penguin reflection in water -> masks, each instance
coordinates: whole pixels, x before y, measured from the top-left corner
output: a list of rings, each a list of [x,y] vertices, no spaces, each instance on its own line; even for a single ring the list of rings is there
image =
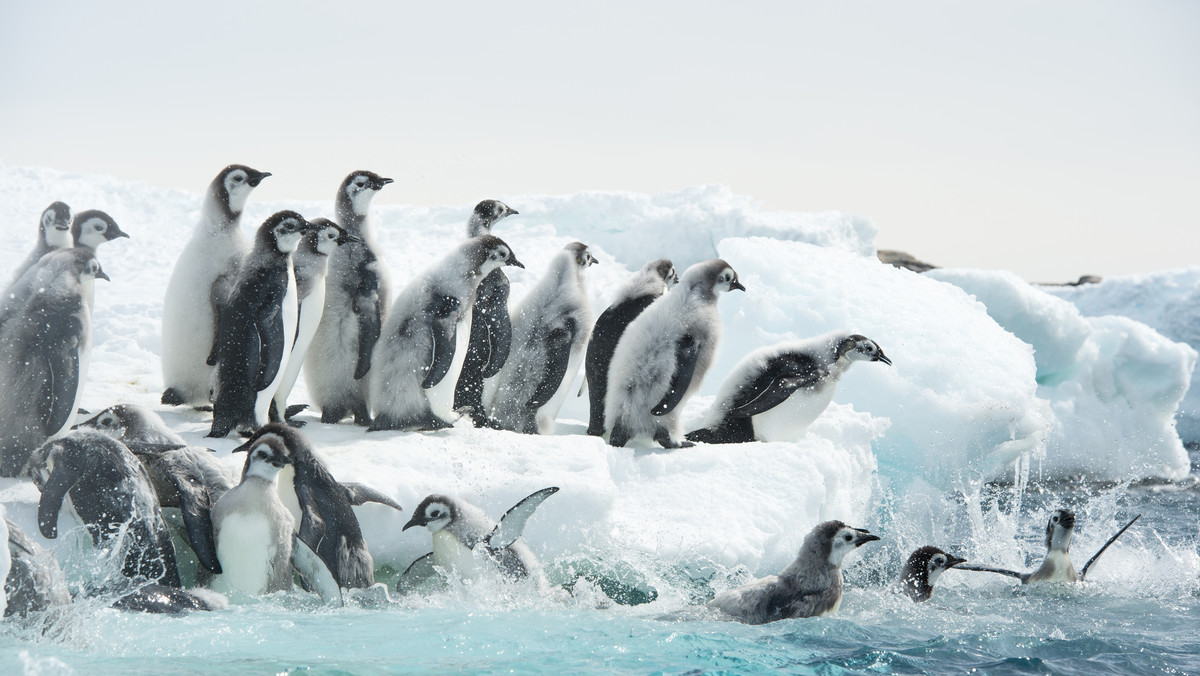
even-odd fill
[[[1076,517],[1072,510],[1060,509],[1052,513],[1047,523],[1045,537],[1046,555],[1041,565],[1035,570],[1029,573],[1022,573],[1006,569],[975,564],[958,565],[958,569],[997,573],[1018,579],[1023,585],[1042,582],[1076,582],[1084,580],[1090,568],[1113,542],[1114,542],[1140,518],[1141,514],[1137,515],[1108,540],[1087,562],[1077,574],[1070,557],[1069,551],[1075,525]]]
[[[784,619],[831,615],[837,611],[841,603],[843,584],[841,568],[845,556],[867,542],[881,539],[863,529],[853,528],[840,521],[833,520],[819,524],[806,536],[797,558],[777,576],[761,578],[741,587],[718,594],[708,605],[733,619],[749,624],[762,624]]]

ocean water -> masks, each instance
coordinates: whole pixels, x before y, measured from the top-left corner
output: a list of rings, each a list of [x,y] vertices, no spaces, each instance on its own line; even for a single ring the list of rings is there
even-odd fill
[[[977,500],[947,495],[946,506],[994,517],[993,530],[1014,523],[1013,537],[998,548],[1023,551],[1031,566],[1039,558],[1042,514],[1061,505],[1074,507],[1081,517],[1072,552],[1079,568],[1106,535],[1085,530],[1086,515],[1114,510],[1122,520],[1141,512],[1144,517],[1102,558],[1084,584],[1022,587],[1001,576],[959,570],[945,573],[931,602],[916,604],[888,590],[900,562],[887,546],[889,529],[904,530],[905,516],[883,502],[877,531],[885,538],[879,550],[850,555],[846,567],[847,590],[840,612],[835,617],[788,620],[756,627],[716,620],[690,605],[710,595],[714,586],[735,584],[747,575],[745,570],[712,570],[694,562],[676,561],[673,574],[647,568],[607,578],[594,572],[617,569],[599,553],[588,582],[578,581],[572,601],[551,601],[521,587],[460,586],[423,596],[397,596],[377,604],[358,600],[339,610],[322,607],[316,597],[297,592],[237,601],[227,610],[170,617],[125,613],[107,608],[104,601],[89,598],[50,618],[0,624],[0,674],[266,673],[345,674],[426,673],[781,673],[1200,674],[1200,491],[1194,486],[1021,485],[985,487]],[[547,563],[551,580],[562,583],[582,568]],[[981,549],[984,543],[940,543],[951,548]],[[604,604],[601,588],[625,603]]]

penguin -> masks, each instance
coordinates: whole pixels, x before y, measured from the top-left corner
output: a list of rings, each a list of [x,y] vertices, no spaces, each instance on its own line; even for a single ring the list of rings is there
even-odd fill
[[[472,303],[478,282],[493,270],[505,265],[523,266],[503,240],[491,235],[482,235],[462,243],[441,261],[414,278],[398,296],[391,310],[381,338],[376,345],[370,382],[370,402],[374,418],[368,430],[434,430],[452,426],[432,409],[430,396],[440,394],[441,388],[430,392],[445,380],[452,390],[461,368],[464,350],[456,350],[457,331]]]
[[[418,506],[402,530],[418,526],[425,526],[432,535],[432,552],[416,560],[403,574],[397,584],[397,591],[414,588],[424,578],[434,574],[435,567],[464,579],[474,579],[485,571],[479,566],[483,559],[476,557],[476,552],[483,554],[505,580],[516,581],[534,578],[541,590],[549,590],[550,586],[543,573],[539,562],[527,545],[519,541],[528,520],[543,501],[558,491],[559,487],[547,487],[527,496],[507,511],[498,523],[492,520],[479,508],[462,500],[443,495],[428,495]]]
[[[291,258],[304,234],[315,228],[295,211],[280,211],[270,217],[259,227],[254,247],[241,266],[240,272],[219,319],[216,339],[207,364],[217,367],[213,419],[209,437],[225,437],[232,429],[249,432],[267,422],[275,394],[283,378],[296,334],[298,308],[296,283]]]
[[[80,518],[97,549],[120,542],[123,559],[122,574],[129,579],[155,582],[176,588],[181,586],[171,535],[146,472],[135,456],[120,442],[102,433],[78,430],[58,439],[51,440],[37,448],[29,458],[28,472],[41,494],[38,509],[38,524],[41,534],[48,539],[56,539],[59,514],[68,499],[72,512]]]
[[[81,248],[68,248],[50,252],[28,270],[10,289],[11,293],[0,300],[0,391],[7,393],[0,400],[0,475],[13,478],[23,468],[31,450],[68,430],[78,408],[86,380],[91,344],[91,306],[84,286],[96,278],[109,279],[91,251]]]
[[[906,595],[915,602],[924,602],[931,598],[934,588],[933,586],[942,573],[949,569],[965,562],[965,559],[951,555],[934,546],[923,546],[914,551],[909,557],[896,582],[894,588],[897,592]]]
[[[704,428],[690,432],[685,436],[689,441],[709,443],[741,443],[753,441],[795,441],[832,401],[838,380],[855,361],[890,362],[876,342],[861,335],[842,332],[834,332],[813,339],[787,342],[758,349],[745,357],[734,367],[721,388],[704,422]]]
[[[121,230],[115,221],[105,212],[98,210],[87,210],[76,215],[72,221],[71,230],[73,245],[89,249],[94,252],[101,244],[119,238],[129,238],[128,234]]]
[[[1078,574],[1075,569],[1069,554],[1069,550],[1074,531],[1076,516],[1072,510],[1060,509],[1052,513],[1047,523],[1045,535],[1045,545],[1047,552],[1041,565],[1035,570],[1029,573],[1021,573],[1005,569],[973,564],[964,564],[957,566],[961,570],[967,570],[997,573],[1019,579],[1022,585],[1044,582],[1076,582],[1084,580],[1089,570],[1104,551],[1141,517],[1141,513],[1137,515],[1108,540],[1087,562]]]
[[[299,431],[283,423],[273,422],[258,429],[245,444],[237,448],[233,452],[249,451],[265,439],[274,439],[281,446],[288,462],[281,472],[278,484],[278,495],[299,524],[298,538],[314,550],[330,571],[340,588],[367,588],[374,584],[373,561],[352,506],[376,501],[403,512],[400,505],[383,494],[360,484],[338,483],[316,453],[310,441]],[[243,471],[243,478],[249,474],[252,456],[248,455]]]
[[[202,611],[223,610],[228,607],[228,599],[223,595],[211,590],[198,588],[189,590],[179,589],[152,583],[144,585],[135,591],[122,597],[110,606],[119,610],[157,614],[182,615],[192,611]]]
[[[338,247],[351,242],[361,242],[360,238],[347,232],[329,219],[319,218],[311,221],[315,229],[306,234],[293,256],[293,262],[299,306],[296,336],[280,385],[275,395],[272,419],[290,420],[291,416],[303,409],[304,405],[289,410],[287,400],[298,377],[305,355],[311,344],[324,310],[328,258]],[[304,425],[303,421],[295,421],[296,426]]]
[[[733,619],[749,624],[763,624],[784,619],[831,615],[837,612],[841,602],[843,587],[841,567],[845,556],[867,542],[881,539],[863,529],[853,528],[840,521],[833,520],[819,524],[807,535],[795,560],[778,575],[761,578],[741,587],[719,594],[707,604]]]
[[[353,413],[356,425],[370,425],[367,375],[371,370],[373,350],[378,340],[390,299],[387,272],[367,218],[370,205],[377,192],[393,181],[368,171],[357,171],[347,176],[339,187],[335,200],[335,221],[358,240],[339,247],[329,255],[324,309],[317,330],[305,359],[305,369],[310,401],[321,410],[321,423],[336,423]]]
[[[57,201],[50,205],[42,212],[39,222],[37,241],[33,249],[23,262],[17,268],[10,284],[15,283],[23,274],[46,254],[54,250],[71,247],[74,243],[71,231],[71,209],[65,202]]]
[[[7,530],[7,546],[11,563],[4,580],[4,591],[8,602],[4,609],[4,617],[25,617],[30,614],[67,606],[72,602],[65,577],[54,555],[42,547],[11,521],[4,519]]]
[[[586,433],[593,436],[603,436],[605,430],[604,415],[609,366],[619,340],[631,322],[679,280],[673,264],[669,259],[663,258],[647,263],[619,290],[611,305],[596,320],[587,348],[584,362],[586,387],[589,395],[589,423]]]
[[[679,442],[679,419],[684,403],[699,387],[714,357],[720,334],[720,318],[716,308],[717,295],[732,290],[745,290],[734,270],[724,260],[715,259],[690,266],[682,275],[680,283],[653,303],[630,324],[615,350],[609,370],[604,419],[609,427],[609,444],[621,447],[634,437],[648,435],[665,448],[690,447],[690,442]]]
[[[583,276],[584,270],[597,262],[584,243],[572,242],[554,257],[545,276],[528,294],[514,314],[513,342],[514,350],[497,377],[492,402],[492,417],[499,428],[530,434],[553,434],[557,414],[579,369],[592,328],[592,318]]]
[[[89,429],[105,433],[124,442],[138,442],[148,444],[162,444],[186,446],[185,439],[170,429],[158,414],[147,407],[135,404],[117,404],[101,411],[91,418],[76,425],[73,429]]]
[[[508,305],[510,282],[503,270],[498,268],[487,275],[478,286],[470,317],[470,331],[467,349],[455,388],[453,410],[467,410],[477,427],[490,426],[491,422],[486,413],[483,403],[484,380],[495,376],[507,360],[511,346],[512,326]],[[471,238],[490,233],[492,226],[499,220],[520,213],[498,200],[484,200],[476,205],[467,222],[467,237]]]
[[[211,352],[221,311],[237,278],[239,265],[251,246],[239,226],[244,207],[250,193],[271,173],[258,171],[244,165],[233,164],[226,167],[216,176],[208,187],[198,223],[175,265],[168,283],[163,305],[161,361],[165,388],[160,401],[165,405],[209,407],[214,368],[205,361]]]

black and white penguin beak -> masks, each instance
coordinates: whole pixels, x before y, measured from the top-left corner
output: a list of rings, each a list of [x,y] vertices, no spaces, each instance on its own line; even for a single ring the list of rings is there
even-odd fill
[[[262,180],[272,175],[270,172],[262,172],[252,171],[248,173],[247,182],[251,187],[256,187],[260,184]]]
[[[948,554],[947,553],[947,557],[946,570],[960,564],[965,563],[967,559],[958,557]]]
[[[585,254],[585,261],[587,267],[592,265],[599,264],[599,262],[590,252]]]
[[[880,350],[873,361],[878,361],[886,364],[887,365],[892,365],[892,361]]]
[[[857,548],[871,541],[877,541],[882,538],[872,534],[865,530],[856,529],[857,534],[854,541],[854,544]]]
[[[372,181],[371,188],[377,191],[381,189],[388,184],[394,182],[394,179],[381,177],[374,181]]]
[[[730,283],[730,290],[735,290],[746,291],[746,288],[737,280],[735,280]]]

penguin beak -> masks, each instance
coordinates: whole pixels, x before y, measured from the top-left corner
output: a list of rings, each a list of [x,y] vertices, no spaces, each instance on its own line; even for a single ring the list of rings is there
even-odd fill
[[[344,232],[338,244],[343,244],[352,242],[354,243],[358,243],[363,241],[361,237],[347,232]]]
[[[409,528],[419,526],[424,526],[426,522],[421,519],[421,515],[417,514],[414,514],[407,523],[403,526],[402,531],[408,530]]]
[[[107,281],[111,281],[110,277],[102,270],[98,270],[95,274],[95,278],[100,279]]]
[[[587,266],[594,265],[600,262],[591,254],[587,252],[586,257]]]
[[[881,538],[872,534],[865,530],[861,530],[856,538],[854,542],[855,546],[859,547],[869,542],[881,540]]]
[[[946,569],[951,568],[959,564],[964,563],[968,560],[967,559],[958,557],[951,555],[947,554],[947,560]]]
[[[890,366],[892,362],[881,350],[877,355],[874,361],[878,361]]]
[[[525,270],[525,266],[514,256],[507,263],[507,265],[518,267]]]
[[[746,291],[746,289],[739,281],[735,280],[730,283],[730,290],[735,290]]]
[[[253,436],[251,438],[241,445],[233,449],[232,449],[231,453],[248,452],[253,444],[257,439],[257,437]]]
[[[257,187],[263,179],[272,175],[270,172],[252,172],[247,179],[247,183],[252,187]]]
[[[394,182],[394,179],[382,177],[372,183],[372,188],[375,190],[379,190],[388,184]]]
[[[509,207],[506,212],[505,216],[515,215],[519,215],[518,211]]]
[[[118,238],[130,238],[130,235],[122,230],[114,224],[113,227],[108,230],[106,234],[108,239],[110,240]]]

